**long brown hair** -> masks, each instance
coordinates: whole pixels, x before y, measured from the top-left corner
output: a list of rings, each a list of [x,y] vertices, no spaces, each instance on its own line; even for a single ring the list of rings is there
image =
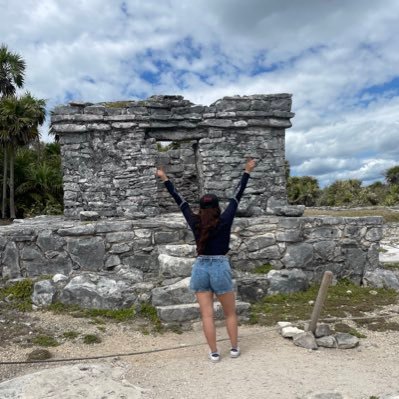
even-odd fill
[[[219,207],[215,207],[217,208],[199,209],[197,229],[199,237],[197,241],[197,255],[204,255],[205,248],[211,233],[217,226],[219,222],[219,218],[221,211]]]

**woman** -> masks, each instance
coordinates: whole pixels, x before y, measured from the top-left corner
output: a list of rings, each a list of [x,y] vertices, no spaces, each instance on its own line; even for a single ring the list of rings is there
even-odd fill
[[[201,197],[199,214],[194,214],[191,210],[189,205],[178,193],[162,169],[157,169],[156,175],[163,181],[167,189],[177,203],[194,234],[197,247],[197,258],[193,266],[190,283],[190,287],[195,293],[200,309],[204,334],[210,349],[209,358],[212,362],[219,362],[220,356],[216,342],[216,332],[214,320],[213,298],[215,293],[222,306],[226,322],[226,327],[231,344],[230,356],[234,358],[239,356],[237,319],[234,289],[233,285],[229,260],[226,255],[229,250],[229,245],[231,228],[238,205],[255,164],[254,159],[249,159],[246,163],[243,175],[225,211],[221,212],[217,196],[213,194],[207,194]]]

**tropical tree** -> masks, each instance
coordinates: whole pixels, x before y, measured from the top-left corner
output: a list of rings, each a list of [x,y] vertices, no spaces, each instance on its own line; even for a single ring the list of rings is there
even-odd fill
[[[5,44],[1,44],[0,47],[0,99],[5,98],[3,97],[14,95],[16,92],[16,88],[21,88],[24,82],[25,62],[19,54],[10,52]],[[7,152],[4,144],[2,141],[3,153],[3,175],[2,218],[5,218],[7,191],[7,166],[8,162],[7,157]]]
[[[389,185],[399,185],[399,165],[397,165],[393,167],[386,170],[385,175],[385,179]]]
[[[316,178],[309,176],[302,176],[300,177],[294,176],[288,178],[287,185],[287,190],[288,202],[291,204],[301,204],[307,206],[315,206],[317,199],[320,194],[320,190],[318,182]]]
[[[5,44],[0,44],[0,97],[8,96],[16,94],[16,88],[21,88],[24,82],[25,62],[19,54],[10,52]]]
[[[45,117],[45,100],[35,98],[29,93],[19,97],[11,96],[3,97],[0,101],[0,141],[4,150],[4,159],[9,158],[9,162],[10,170],[9,174],[10,208],[10,218],[15,218],[14,189],[14,174],[15,152],[17,148],[25,145],[39,138],[39,132],[38,127],[43,124]],[[5,216],[5,205],[3,208],[3,219]],[[7,180],[7,176],[3,174],[3,179]],[[6,173],[6,165],[4,168]]]

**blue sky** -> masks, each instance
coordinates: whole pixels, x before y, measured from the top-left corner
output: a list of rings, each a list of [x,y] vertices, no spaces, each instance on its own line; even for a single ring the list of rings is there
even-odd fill
[[[293,94],[293,128],[286,130],[286,157],[290,161],[292,175],[314,175],[323,186],[339,179],[358,178],[366,184],[383,179],[385,169],[399,164],[399,54],[397,40],[399,36],[399,2],[395,0],[381,2],[366,0],[245,0],[76,0],[68,2],[57,0],[0,0],[0,41],[23,56],[27,63],[25,88],[38,97],[48,99],[48,109],[71,100],[84,100],[92,102],[145,98],[154,94],[181,94],[194,103],[208,105],[226,95],[266,94],[287,92]],[[43,139],[49,141],[46,125],[42,130]]]

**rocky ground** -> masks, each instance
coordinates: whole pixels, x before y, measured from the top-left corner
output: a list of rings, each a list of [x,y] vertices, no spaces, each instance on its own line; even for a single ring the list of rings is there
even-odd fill
[[[365,327],[356,329],[365,336],[357,348],[344,350],[321,348],[311,351],[293,345],[291,340],[282,338],[274,328],[244,325],[240,327],[241,358],[231,359],[227,356],[229,347],[224,328],[217,329],[223,358],[219,364],[211,364],[207,359],[207,351],[199,325],[194,325],[194,329],[180,334],[171,331],[158,333],[153,324],[143,319],[138,319],[133,322],[102,322],[100,318],[80,318],[40,311],[23,313],[3,308],[0,312],[0,399],[42,399],[58,397],[64,399],[83,398],[87,399],[112,398],[149,399],[214,398],[355,399],[399,399],[399,331],[371,331]],[[52,337],[54,346],[47,347],[53,359],[80,359],[74,361],[49,363],[5,364],[9,362],[25,362],[34,350],[40,347],[35,340],[39,335],[43,341]],[[384,262],[399,262],[399,237],[391,237],[384,240],[380,259]],[[393,315],[391,322],[399,322],[399,304],[393,304],[374,312],[374,316]],[[95,358],[103,355],[108,357]]]
[[[227,356],[229,347],[224,329],[220,327],[218,331],[223,358],[219,364],[211,364],[207,359],[207,352],[199,325],[194,326],[194,330],[178,334],[172,332],[160,333],[148,332],[150,327],[144,322],[140,325],[129,323],[94,324],[93,319],[79,318],[39,311],[25,314],[23,321],[26,327],[19,336],[3,332],[0,353],[1,362],[14,361],[25,361],[36,346],[29,342],[29,337],[37,327],[53,335],[62,345],[48,348],[54,359],[94,357],[105,354],[108,358],[44,364],[0,364],[0,398],[41,399],[56,397],[69,399],[76,398],[96,399],[101,398],[140,398],[144,399],[163,398],[247,398],[331,398],[383,398],[399,397],[399,367],[397,360],[399,353],[399,333],[395,331],[377,332],[360,329],[367,337],[361,339],[359,347],[345,350],[320,348],[316,351],[310,351],[293,345],[292,341],[281,337],[274,328],[255,326],[240,326],[242,357],[232,360]],[[84,344],[84,336],[90,334],[102,338],[100,343]],[[379,314],[399,313],[399,305],[391,305],[379,311]],[[77,336],[67,338],[65,333],[74,330]],[[9,330],[2,321],[0,330]],[[399,315],[391,320],[399,321]]]

